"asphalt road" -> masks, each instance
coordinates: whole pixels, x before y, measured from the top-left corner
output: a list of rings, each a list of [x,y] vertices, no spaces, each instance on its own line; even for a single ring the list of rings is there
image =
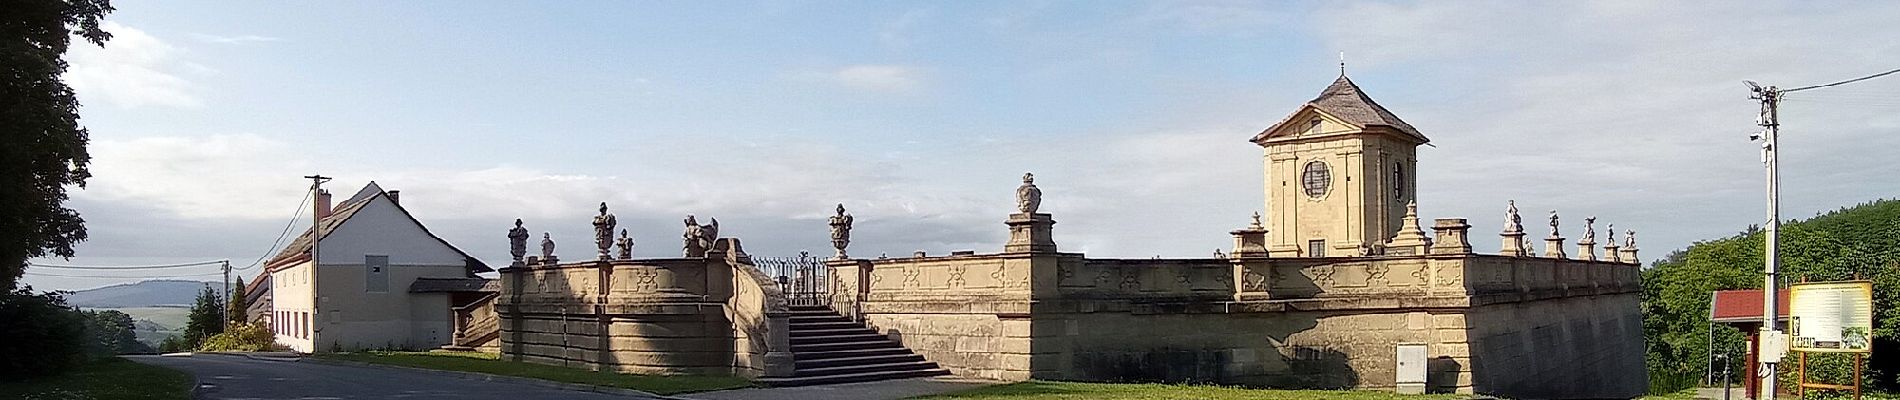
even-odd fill
[[[201,394],[204,399],[423,399],[519,400],[540,399],[627,399],[632,397],[551,388],[508,382],[463,379],[451,374],[420,370],[392,369],[301,362],[257,360],[235,355],[200,355],[190,357],[128,356],[134,361],[188,371],[206,386]]]

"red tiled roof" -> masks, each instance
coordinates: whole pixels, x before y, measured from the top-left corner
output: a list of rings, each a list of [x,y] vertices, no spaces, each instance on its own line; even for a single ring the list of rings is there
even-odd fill
[[[1711,311],[1711,322],[1759,322],[1762,318],[1764,296],[1762,290],[1727,290],[1713,292]],[[1778,319],[1786,319],[1789,312],[1789,299],[1787,290],[1779,290],[1777,294],[1777,309]]]

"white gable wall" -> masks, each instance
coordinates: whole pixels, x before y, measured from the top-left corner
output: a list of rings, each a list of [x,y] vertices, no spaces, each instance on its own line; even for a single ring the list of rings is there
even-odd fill
[[[448,344],[453,332],[450,305],[446,293],[409,293],[408,288],[419,277],[466,277],[464,256],[430,235],[385,196],[377,196],[320,242],[321,264],[317,274],[318,332],[311,346],[318,351],[388,348],[425,349]],[[387,284],[371,286],[367,256],[387,256],[388,264],[382,278]]]
[[[449,265],[460,267],[464,266],[464,257],[452,248],[433,238],[418,224],[414,222],[386,197],[378,195],[341,226],[323,239],[319,247],[324,266],[330,265],[332,260],[341,263],[362,264],[364,255],[388,255],[391,265]]]

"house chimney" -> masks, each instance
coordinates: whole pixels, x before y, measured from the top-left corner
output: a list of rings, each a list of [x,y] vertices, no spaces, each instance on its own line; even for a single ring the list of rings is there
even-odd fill
[[[323,218],[326,218],[331,215],[333,211],[332,206],[332,195],[326,190],[319,189],[314,204],[315,214],[319,221]]]
[[[391,202],[400,205],[400,190],[390,190],[386,192],[386,193]]]

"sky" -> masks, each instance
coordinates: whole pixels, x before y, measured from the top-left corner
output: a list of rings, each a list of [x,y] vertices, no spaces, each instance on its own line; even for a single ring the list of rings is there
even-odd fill
[[[1247,139],[1309,101],[1344,69],[1365,92],[1433,140],[1419,151],[1417,188],[1421,218],[1469,218],[1477,251],[1496,252],[1507,200],[1515,200],[1533,222],[1555,209],[1578,238],[1583,216],[1637,232],[1646,262],[1698,241],[1728,236],[1765,221],[1764,176],[1746,79],[1787,87],[1832,82],[1900,68],[1900,2],[1228,2],[1220,1],[1006,2],[388,2],[230,3],[120,1],[106,28],[116,36],[103,48],[74,44],[66,80],[77,91],[91,139],[93,178],[67,204],[85,217],[91,237],[72,259],[35,259],[46,264],[121,266],[227,259],[249,279],[287,225],[299,233],[309,219],[291,220],[315,172],[340,199],[371,181],[402,194],[402,204],[436,234],[493,266],[507,263],[506,231],[516,217],[576,252],[591,238],[590,218],[604,200],[637,241],[635,256],[676,255],[685,214],[719,218],[722,236],[741,238],[752,255],[827,254],[830,246],[825,219],[840,202],[857,218],[850,252],[858,256],[1001,250],[1021,173],[1034,171],[1061,250],[1097,257],[1207,257],[1264,206],[1262,151]],[[1900,147],[1900,76],[1789,95],[1782,108],[1782,216],[1791,219],[1900,194],[1892,149]],[[73,290],[151,278],[218,280],[216,267],[105,272],[31,268],[24,282],[43,290]]]

